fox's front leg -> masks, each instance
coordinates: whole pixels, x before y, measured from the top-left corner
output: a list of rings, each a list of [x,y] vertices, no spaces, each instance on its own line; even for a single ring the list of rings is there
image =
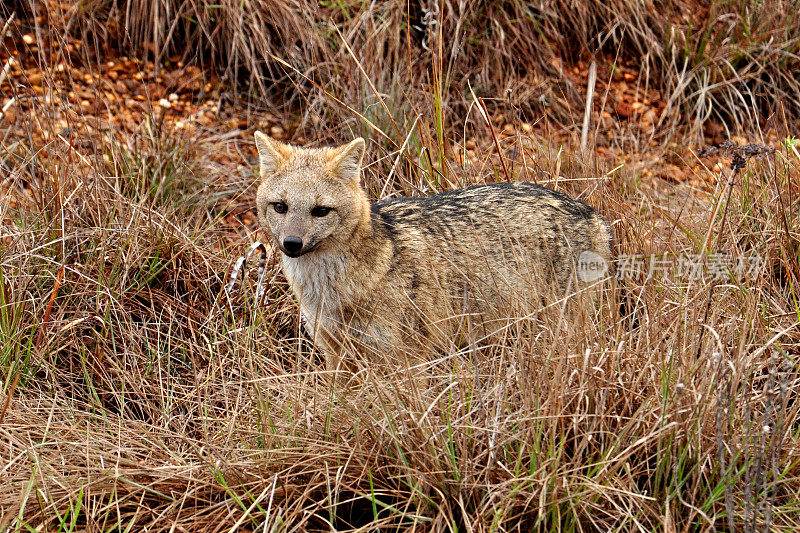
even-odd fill
[[[357,366],[353,358],[354,354],[351,346],[348,350],[348,343],[340,331],[329,331],[323,328],[318,328],[315,335],[314,342],[321,350],[325,359],[325,367],[327,372],[333,375],[337,375],[342,371],[353,373],[357,372]]]

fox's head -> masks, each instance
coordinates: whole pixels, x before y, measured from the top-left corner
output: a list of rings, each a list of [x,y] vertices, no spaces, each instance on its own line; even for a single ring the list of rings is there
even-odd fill
[[[290,257],[296,257],[338,242],[347,242],[363,218],[369,216],[369,204],[360,184],[361,165],[365,147],[364,139],[358,138],[346,145],[335,148],[309,149],[296,147],[274,140],[257,130],[255,140],[260,159],[260,185],[257,192],[257,208],[260,224],[272,237],[283,253]]]

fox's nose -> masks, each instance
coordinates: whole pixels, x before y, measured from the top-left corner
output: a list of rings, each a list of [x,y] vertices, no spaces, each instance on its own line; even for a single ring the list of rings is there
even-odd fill
[[[285,238],[283,242],[283,246],[287,253],[292,254],[296,254],[302,249],[303,243],[302,239],[298,237],[294,236],[290,236]]]

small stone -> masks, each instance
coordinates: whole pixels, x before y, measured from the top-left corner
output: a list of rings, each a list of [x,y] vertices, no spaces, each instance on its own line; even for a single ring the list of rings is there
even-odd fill
[[[282,138],[284,134],[284,130],[281,126],[275,125],[270,128],[270,133],[272,137],[277,138]]]
[[[509,123],[508,123],[504,125],[503,130],[504,133],[511,135],[515,133],[515,128],[513,124]]]
[[[176,102],[178,99],[179,98],[177,94],[175,93],[170,93],[168,97],[169,102]]]
[[[27,34],[23,35],[23,41],[28,45],[34,44],[36,40],[35,37],[31,34]]]
[[[725,131],[725,126],[718,121],[714,120],[707,120],[704,125],[703,128],[705,135],[714,138],[721,136]]]
[[[622,101],[616,106],[615,110],[618,115],[624,118],[629,118],[633,114],[633,110],[630,104],[625,101]]]
[[[643,114],[641,121],[641,125],[650,125],[655,123],[657,118],[657,112],[652,108]]]
[[[158,106],[169,109],[168,108],[172,107],[172,105],[169,100],[165,99],[166,98],[161,98],[158,102]]]
[[[2,116],[7,122],[11,124],[15,124],[17,120],[17,112],[13,104],[3,111]]]
[[[522,130],[526,133],[530,133],[531,132],[533,128],[532,125],[526,122],[523,122],[521,125]]]

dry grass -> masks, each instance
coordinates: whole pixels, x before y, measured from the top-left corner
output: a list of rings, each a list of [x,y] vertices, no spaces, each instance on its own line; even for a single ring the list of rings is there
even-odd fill
[[[511,322],[499,342],[430,356],[431,364],[418,369],[429,385],[423,389],[410,373],[367,367],[346,386],[329,379],[320,356],[302,335],[290,293],[271,262],[264,304],[254,303],[252,277],[230,299],[223,290],[230,267],[256,235],[227,225],[225,215],[252,202],[252,168],[222,164],[214,154],[253,154],[249,135],[202,132],[182,135],[151,117],[132,135],[82,128],[69,135],[59,125],[69,105],[17,94],[26,111],[14,126],[0,123],[0,162],[8,195],[0,203],[0,530],[270,531],[411,529],[426,531],[635,530],[795,530],[800,526],[799,341],[800,155],[789,141],[775,155],[751,160],[734,181],[724,168],[707,190],[672,184],[666,194],[650,186],[632,167],[609,171],[602,160],[519,133],[506,141],[521,149],[506,171],[585,198],[613,222],[621,254],[761,254],[767,268],[755,279],[688,280],[677,276],[644,276],[623,282],[635,323],[620,317],[619,290],[610,291],[608,305],[565,322],[559,305]],[[410,193],[505,177],[498,160],[486,155],[487,166],[455,164],[456,147],[447,140],[456,123],[490,132],[480,118],[468,120],[443,87],[462,68],[482,69],[478,55],[465,55],[480,27],[503,54],[480,96],[504,96],[499,84],[525,79],[511,61],[525,42],[539,55],[539,35],[513,34],[522,2],[464,7],[470,13],[447,19],[461,25],[465,49],[437,56],[447,76],[414,87],[414,104],[386,90],[410,77],[401,25],[406,3],[377,4],[362,13],[346,2],[333,2],[323,12],[333,17],[354,54],[340,47],[338,35],[318,27],[309,48],[270,44],[295,71],[270,61],[249,72],[254,76],[306,74],[351,107],[374,95],[369,79],[392,112],[367,116],[392,142],[373,133],[372,160],[397,147],[366,169],[365,180],[376,195]],[[306,93],[278,83],[278,88],[309,99],[297,103],[326,139],[344,135],[329,120],[359,131],[364,121],[341,107],[328,116],[331,99],[305,84]],[[611,12],[567,13],[541,24],[543,35],[553,40],[607,25]],[[105,25],[109,3],[91,3],[69,29],[101,35],[90,16]],[[170,3],[148,3],[127,26],[135,43],[153,38],[144,22]],[[210,47],[230,40],[196,36],[208,57],[263,57],[265,47],[247,51]],[[612,33],[614,46],[645,46],[634,31],[652,18]],[[296,17],[304,5],[277,1],[271,8]],[[629,21],[643,15],[634,8],[605,3]],[[269,37],[282,40],[294,31],[288,22]],[[680,96],[675,109],[692,109],[696,101]],[[245,31],[226,18],[217,31]],[[428,151],[399,148],[405,139]],[[665,69],[663,83],[682,83]],[[199,29],[172,13],[168,20]],[[380,109],[374,100],[355,111]],[[232,3],[223,2],[219,12],[232,13]],[[356,57],[368,76],[355,74]],[[779,83],[763,90],[789,90]]]
[[[59,3],[19,1],[19,8],[43,14],[46,4],[51,18],[66,33],[82,36],[100,54],[108,46],[132,49],[157,63],[174,55],[218,70],[232,87],[231,99],[247,93],[259,104],[302,111],[309,133],[318,127],[333,134],[346,125],[357,131],[362,128],[352,113],[331,104],[330,95],[368,116],[388,133],[398,133],[416,113],[437,113],[446,128],[460,130],[464,112],[471,104],[469,83],[478,96],[487,96],[492,109],[503,113],[517,107],[530,117],[548,116],[562,124],[574,125],[583,97],[586,72],[572,73],[570,69],[577,59],[597,59],[609,76],[622,61],[641,66],[641,76],[632,83],[645,90],[657,90],[668,106],[660,113],[658,133],[668,136],[689,126],[698,134],[709,119],[725,125],[728,136],[773,114],[785,113],[791,121],[800,119],[800,84],[792,73],[800,69],[800,21],[796,4],[792,0],[713,2],[629,2],[625,0],[586,3],[558,0],[536,3],[525,2],[396,0],[366,3],[352,0],[333,0],[315,5],[293,0],[258,1],[244,11],[239,0],[138,0]]]

